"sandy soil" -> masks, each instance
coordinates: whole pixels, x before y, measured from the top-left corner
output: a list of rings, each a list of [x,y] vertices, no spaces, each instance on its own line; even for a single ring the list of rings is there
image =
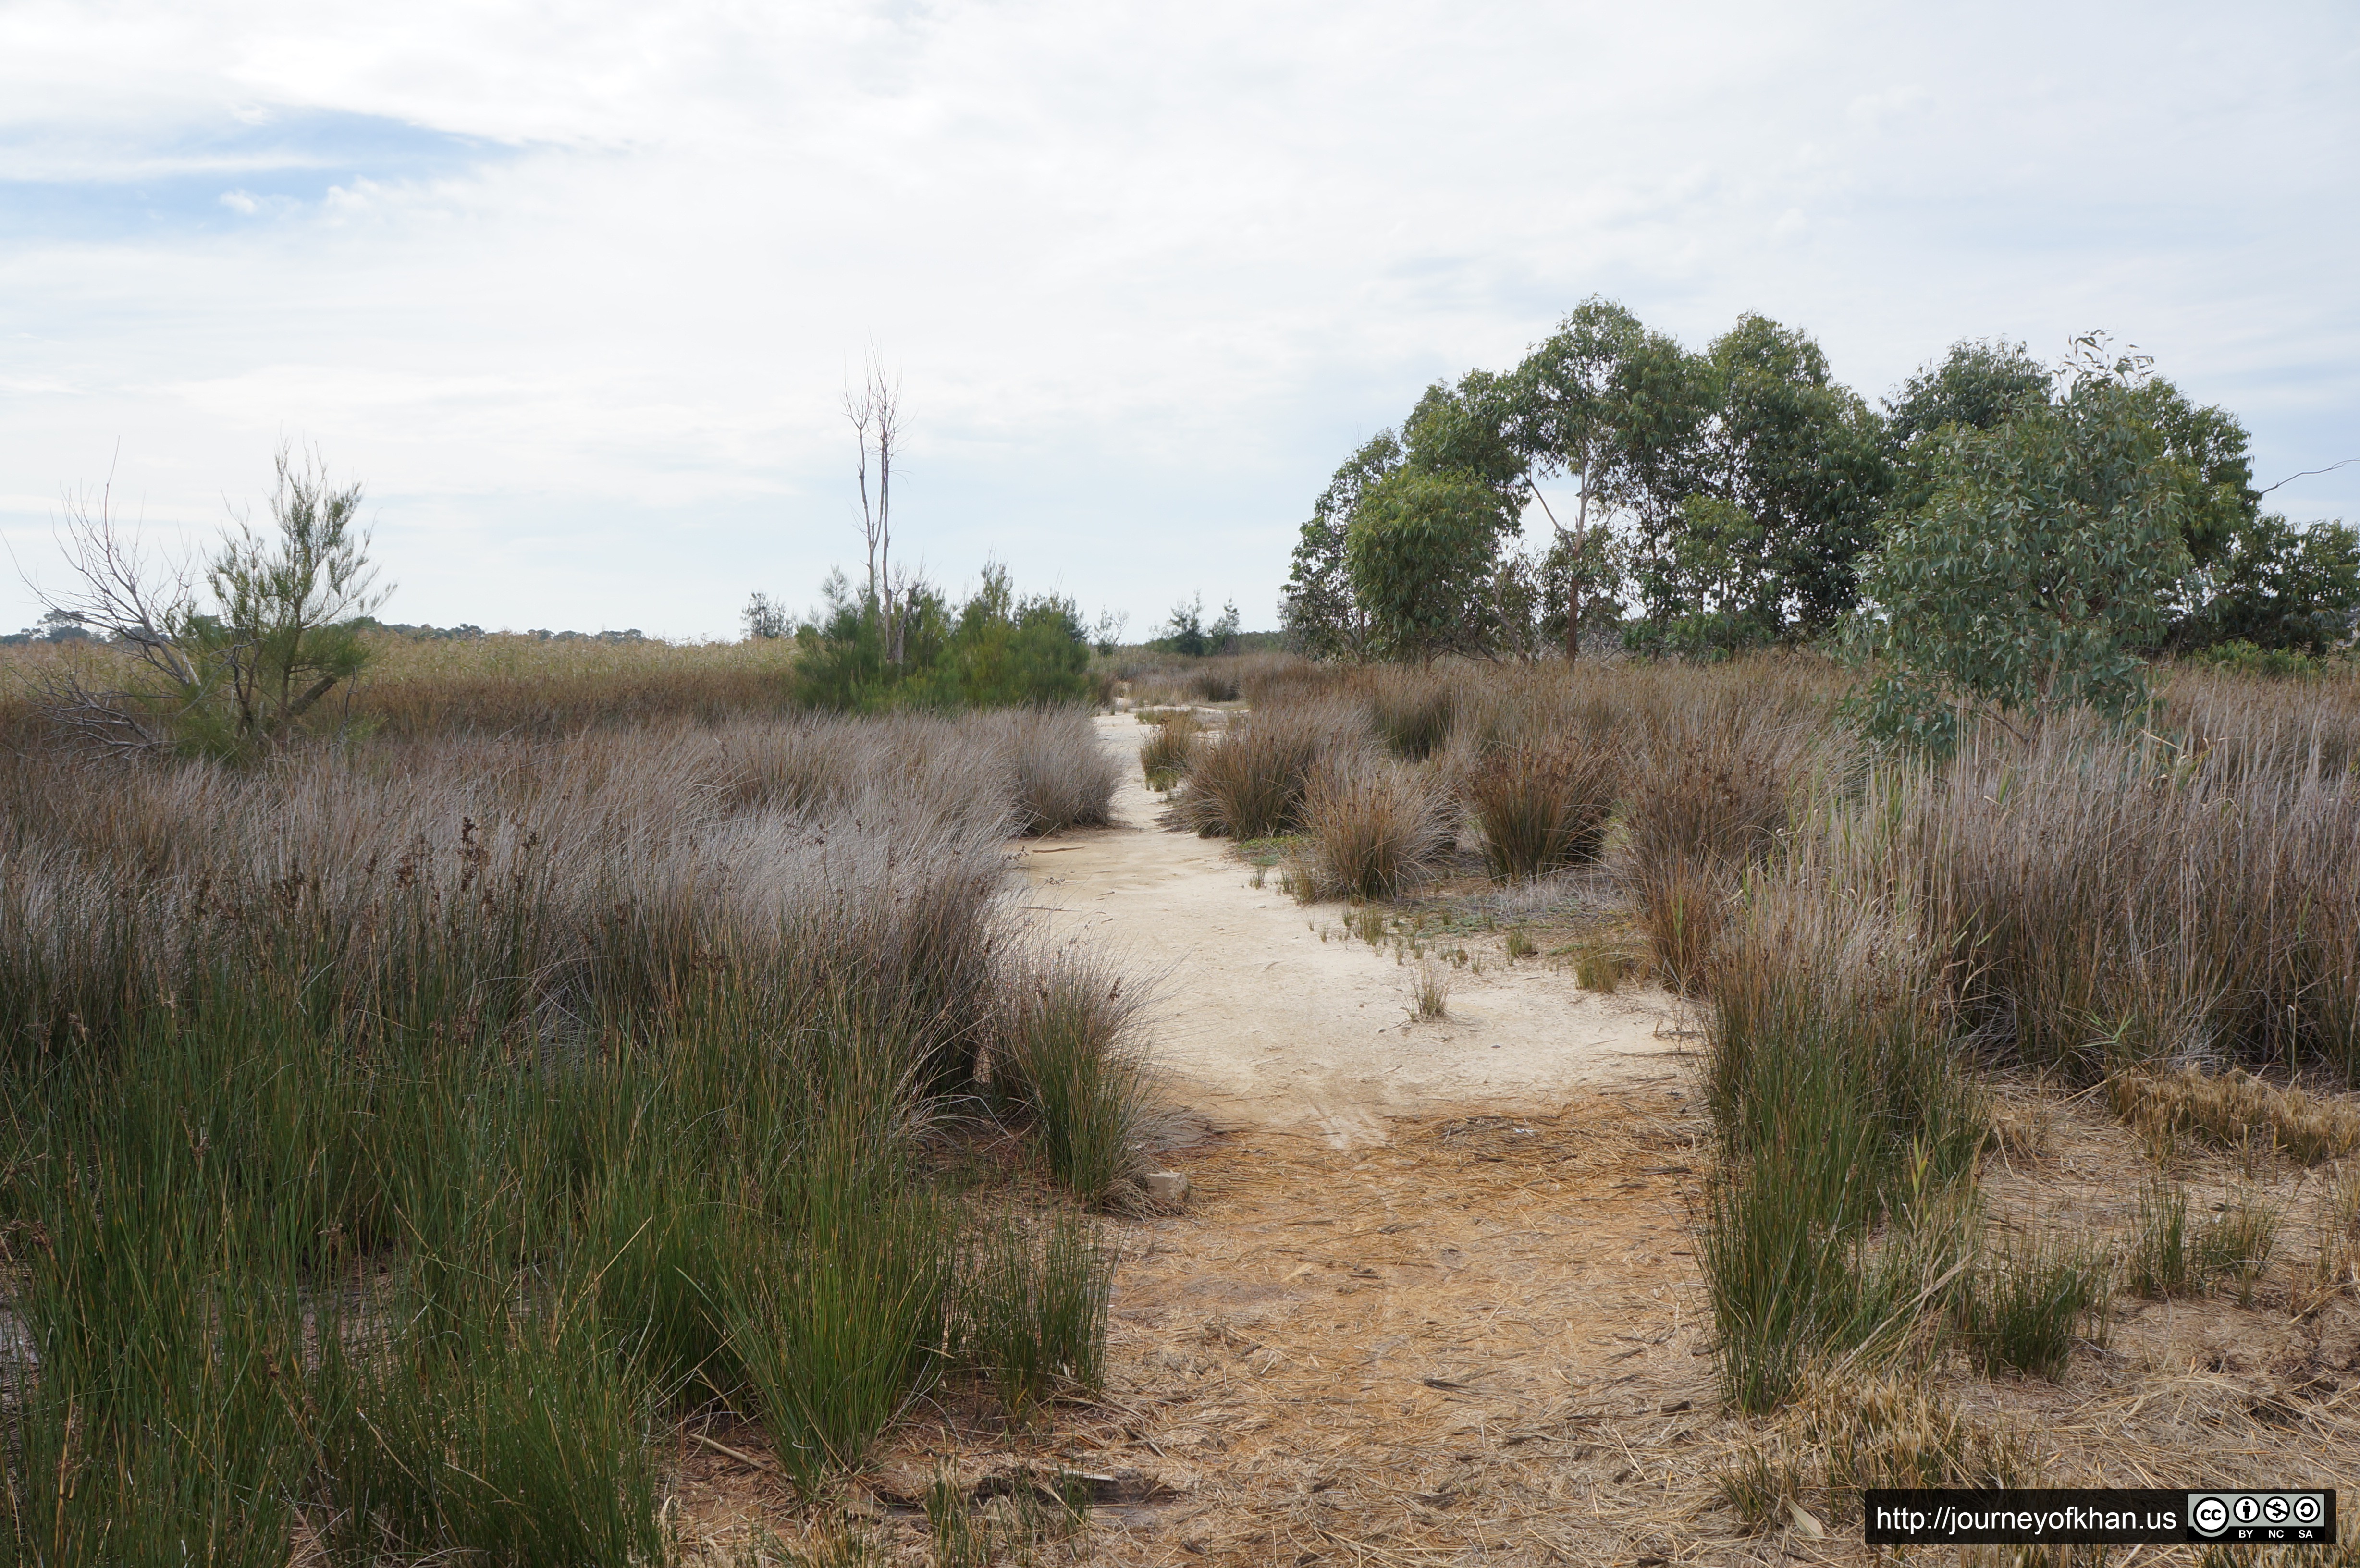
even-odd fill
[[[1852,1493],[1805,1484],[1795,1512],[1748,1525],[1722,1494],[1749,1454],[1811,1455],[1796,1410],[1751,1421],[1719,1405],[1693,1224],[1710,1161],[1677,1004],[1658,991],[1593,996],[1538,963],[1459,972],[1445,1021],[1409,1022],[1414,970],[1337,930],[1338,909],[1303,909],[1216,843],[1165,830],[1130,757],[1141,733],[1127,716],[1100,723],[1127,764],[1118,825],[1033,845],[1024,867],[1044,929],[1159,980],[1153,1045],[1175,1100],[1207,1114],[1217,1131],[1166,1156],[1193,1183],[1183,1211],[1117,1220],[1106,1391],[1023,1430],[952,1402],[923,1411],[829,1510],[796,1509],[750,1428],[683,1443],[675,1486],[683,1541],[727,1563],[853,1563],[838,1541],[861,1541],[861,1563],[1251,1565],[1869,1563]],[[2306,1289],[2325,1217],[2324,1172],[2186,1149],[2173,1159],[2199,1213],[2256,1188],[2284,1207],[2285,1237],[2255,1300],[2116,1301],[2110,1333],[2077,1347],[2060,1381],[1979,1374],[1957,1355],[1910,1377],[1983,1441],[2015,1446],[2048,1485],[2349,1485],[2360,1472],[2360,1300]],[[1983,1182],[1994,1225],[2121,1245],[2153,1160],[2100,1103],[2001,1085],[2006,1138]],[[993,1549],[966,1554],[929,1541],[925,1497],[945,1481]],[[1038,1537],[1043,1479],[1088,1490],[1087,1519]]]
[[[1383,1139],[1383,1116],[1432,1115],[1470,1105],[1502,1113],[1552,1112],[1585,1093],[1671,1082],[1686,1039],[1673,999],[1652,988],[1601,996],[1580,990],[1567,973],[1534,964],[1451,969],[1447,1015],[1439,1020],[1414,1021],[1418,968],[1341,931],[1342,905],[1300,906],[1272,879],[1262,888],[1228,844],[1163,826],[1164,800],[1143,786],[1136,753],[1148,731],[1125,713],[1098,719],[1101,739],[1124,765],[1112,827],[1069,832],[1029,845],[1022,859],[1035,909],[1054,939],[1084,941],[1154,985],[1153,1050],[1175,1099],[1225,1125],[1318,1129],[1339,1147]]]

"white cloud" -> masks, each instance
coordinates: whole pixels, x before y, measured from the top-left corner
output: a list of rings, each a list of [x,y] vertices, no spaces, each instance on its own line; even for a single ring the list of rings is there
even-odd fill
[[[1397,418],[1427,379],[1512,358],[1582,296],[1604,291],[1695,342],[1754,308],[1819,332],[1843,376],[1874,396],[1960,335],[2023,336],[2044,353],[2093,323],[2141,340],[2191,388],[2247,412],[2268,470],[2318,466],[2360,421],[2360,323],[2341,259],[2353,252],[2355,24],[2338,8],[2158,12],[2133,32],[2116,14],[2044,7],[1896,20],[1858,11],[1458,5],[1104,7],[1069,3],[729,6],[89,6],[40,0],[0,11],[0,135],[99,207],[123,187],[103,179],[250,155],[255,136],[345,115],[316,152],[334,188],[297,200],[253,173],[235,176],[255,214],[213,227],[52,227],[0,252],[0,492],[36,495],[100,472],[119,439],[125,471],[180,516],[258,490],[280,435],[306,436],[372,486],[402,617],[723,632],[750,587],[801,600],[850,542],[837,390],[872,342],[902,371],[914,422],[904,513],[933,565],[956,579],[997,550],[1018,572],[1150,620],[1196,587],[1267,621],[1299,517],[1356,436]],[[402,130],[483,143],[472,166],[405,166]],[[0,506],[0,532],[45,542],[42,516]]]

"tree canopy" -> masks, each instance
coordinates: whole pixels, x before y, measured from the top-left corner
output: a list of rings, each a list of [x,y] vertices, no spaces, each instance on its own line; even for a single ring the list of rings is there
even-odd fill
[[[1694,352],[1610,299],[1590,298],[1505,373],[1481,369],[1427,387],[1396,429],[1369,438],[1338,470],[1301,528],[1283,603],[1286,632],[1303,650],[1325,659],[1428,658],[1443,650],[1530,658],[1605,626],[1642,651],[1714,659],[1752,646],[1813,641],[1854,626],[1958,698],[1972,691],[1998,707],[2064,694],[2109,705],[2141,688],[2135,670],[2148,655],[2236,639],[2267,648],[2323,649],[2349,637],[2360,602],[2360,550],[2341,524],[2301,528],[2259,513],[2245,428],[2229,410],[2199,403],[2094,332],[2052,368],[2005,338],[1961,341],[1873,406],[1835,379],[1824,350],[1808,332],[1752,313]],[[1972,644],[1983,662],[1973,673],[1954,661]]]

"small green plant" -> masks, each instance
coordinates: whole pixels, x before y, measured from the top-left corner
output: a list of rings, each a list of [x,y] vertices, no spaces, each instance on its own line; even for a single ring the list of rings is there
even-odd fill
[[[2187,1188],[2170,1181],[2157,1181],[2142,1192],[2136,1218],[2128,1267],[2129,1283],[2136,1293],[2157,1298],[2204,1293],[2222,1278],[2235,1280],[2240,1304],[2250,1305],[2258,1278],[2274,1250],[2282,1217],[2278,1209],[2249,1191],[2231,1195],[2214,1219],[2199,1228],[2189,1222]]]
[[[1505,941],[1505,950],[1510,961],[1529,957],[1539,952],[1537,944],[1527,931],[1521,928],[1510,930]]]
[[[1027,1420],[1039,1406],[1064,1389],[1096,1390],[1102,1385],[1104,1333],[1113,1261],[1084,1214],[1056,1209],[1034,1224],[1008,1212],[982,1225],[965,1271],[961,1296],[964,1323],[961,1355],[988,1381],[1011,1417]]]
[[[2005,1253],[1964,1275],[1952,1299],[1954,1320],[1968,1347],[1987,1372],[2005,1368],[2053,1380],[2063,1373],[2083,1322],[2093,1321],[2103,1329],[2107,1308],[2108,1261],[2083,1249],[2036,1243]]]
[[[910,1397],[931,1380],[951,1290],[959,1219],[947,1201],[862,1161],[850,1149],[823,1149],[792,1191],[798,1203],[789,1255],[766,1267],[745,1268],[733,1282],[731,1332],[757,1415],[770,1436],[781,1467],[806,1496],[816,1494],[829,1470],[857,1465]]]
[[[1617,990],[1631,966],[1626,954],[1613,943],[1593,939],[1572,944],[1568,951],[1577,984],[1582,989],[1611,996]]]
[[[938,1466],[923,1501],[927,1520],[932,1568],[988,1568],[992,1555],[989,1532],[978,1524],[967,1494],[946,1466]]]
[[[2240,1305],[2251,1306],[2258,1279],[2274,1251],[2283,1217],[2279,1210],[2249,1190],[2234,1194],[2202,1235],[2202,1265],[2206,1276],[2234,1280]]]
[[[1765,1442],[1743,1443],[1735,1458],[1715,1477],[1715,1491],[1751,1532],[1761,1532],[1786,1523],[1789,1505],[1798,1502],[1808,1485],[1808,1465],[1788,1454],[1783,1443],[1774,1437]]]
[[[1438,1020],[1447,1016],[1450,979],[1448,972],[1437,964],[1421,963],[1414,988],[1412,1014],[1419,1022]]]
[[[2136,1210],[2127,1265],[2129,1287],[2137,1294],[2157,1299],[2187,1293],[2202,1286],[2202,1278],[2195,1247],[2191,1244],[2187,1223],[2187,1192],[2184,1186],[2159,1179],[2142,1191]]]

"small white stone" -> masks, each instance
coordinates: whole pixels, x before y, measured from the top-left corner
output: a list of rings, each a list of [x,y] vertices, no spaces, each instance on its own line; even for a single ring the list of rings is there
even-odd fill
[[[1150,1200],[1160,1206],[1176,1209],[1185,1203],[1188,1189],[1188,1180],[1184,1172],[1171,1171],[1150,1171],[1144,1178],[1145,1190]]]

